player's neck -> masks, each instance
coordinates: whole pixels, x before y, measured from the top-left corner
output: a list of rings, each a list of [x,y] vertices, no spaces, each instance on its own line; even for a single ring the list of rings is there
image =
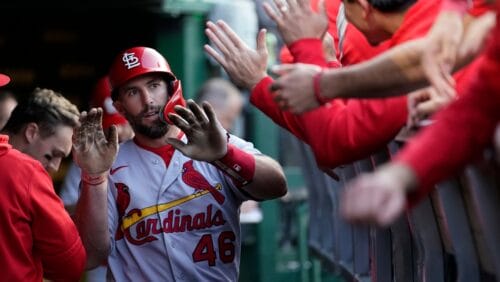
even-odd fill
[[[175,138],[179,135],[180,129],[174,126],[169,126],[168,132],[162,137],[153,139],[138,133],[136,133],[134,139],[139,143],[146,146],[156,148],[162,147],[169,144],[166,141],[168,137]]]

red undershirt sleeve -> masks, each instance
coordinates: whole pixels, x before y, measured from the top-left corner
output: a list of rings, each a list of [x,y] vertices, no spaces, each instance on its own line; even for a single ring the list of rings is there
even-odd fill
[[[296,115],[281,111],[272,98],[272,94],[268,89],[273,80],[268,77],[261,81],[254,89],[250,98],[251,103],[272,119],[276,123],[287,130],[312,147],[319,166],[331,168],[363,158],[380,149],[394,137],[405,123],[407,114],[406,97],[397,97],[389,99],[371,100],[350,100],[347,105],[340,101],[335,100],[324,106],[300,115]]]

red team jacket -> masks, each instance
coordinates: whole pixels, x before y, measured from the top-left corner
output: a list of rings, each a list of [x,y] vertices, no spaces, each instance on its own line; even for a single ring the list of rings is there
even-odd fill
[[[61,201],[55,193],[51,179],[38,161],[11,148],[8,142],[8,136],[0,134],[0,175],[2,192],[0,194],[0,272],[2,281],[42,281],[42,277],[55,281],[78,281],[84,269],[86,258],[86,254],[75,225],[65,210]]]
[[[499,5],[496,5],[497,24],[492,34],[492,38],[484,54],[474,66],[474,70],[466,79],[466,85],[459,91],[463,91],[461,98],[437,115],[435,124],[423,131],[413,139],[396,158],[396,161],[410,166],[414,171],[420,184],[418,190],[409,199],[411,206],[430,192],[434,184],[459,171],[469,161],[475,157],[479,156],[485,146],[491,143],[496,125],[500,119],[500,81],[498,77],[500,73],[500,46]]]
[[[406,97],[398,97],[378,100],[356,99],[350,100],[346,103],[336,100],[329,104],[301,115],[294,115],[288,112],[281,111],[273,100],[269,87],[272,82],[272,78],[268,77],[260,81],[253,90],[250,99],[253,104],[279,125],[287,129],[297,137],[310,145],[315,155],[317,163],[323,167],[334,167],[367,157],[372,153],[378,151],[394,138],[406,121],[407,115]],[[432,25],[433,21],[440,9],[440,1],[430,0],[420,0],[408,10],[401,26],[386,44],[391,48],[404,42],[424,36]],[[295,52],[298,42],[291,46],[290,50],[297,56],[309,56],[306,61],[312,63],[311,52],[317,53],[317,49],[308,51]],[[353,44],[356,40],[345,42],[346,46]],[[375,55],[378,51],[368,51],[367,54]],[[303,48],[307,50],[308,46],[304,41]],[[363,52],[370,49],[359,49]],[[316,49],[319,43],[315,43]]]

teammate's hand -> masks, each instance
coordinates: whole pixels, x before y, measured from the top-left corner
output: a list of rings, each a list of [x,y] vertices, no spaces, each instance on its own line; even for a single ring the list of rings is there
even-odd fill
[[[433,87],[428,87],[423,89],[417,90],[408,94],[408,117],[407,126],[412,127],[418,127],[419,122],[431,116],[455,100],[456,99],[446,95],[439,95]]]
[[[235,32],[223,21],[219,21],[215,24],[209,21],[205,32],[207,36],[215,45],[219,49],[220,53],[215,50],[209,45],[204,46],[205,52],[212,57],[223,67],[234,83],[247,89],[251,89],[268,74],[266,72],[267,67],[268,53],[265,40],[266,34],[266,29],[260,30],[257,39],[257,49],[253,50],[241,40]]]
[[[169,114],[169,119],[186,134],[188,140],[187,144],[175,138],[168,138],[167,142],[188,157],[196,160],[210,162],[224,157],[227,151],[227,137],[226,132],[217,119],[213,108],[206,102],[202,103],[203,110],[192,100],[187,100],[187,107],[175,106],[175,110],[176,114],[172,113]]]
[[[495,149],[496,155],[496,160],[499,165],[500,163],[500,124],[497,124],[497,126],[495,130],[494,139],[493,141]]]
[[[100,174],[109,171],[116,157],[118,149],[118,136],[116,126],[112,125],[109,130],[108,138],[105,137],[102,127],[102,114],[103,112],[101,108],[92,108],[88,113],[84,111],[80,116],[80,125],[74,129],[73,138],[73,157],[75,162],[82,170],[82,172],[89,174]]]
[[[463,32],[463,26],[462,17],[459,13],[451,11],[441,12],[426,38],[427,43],[422,55],[422,66],[426,76],[429,81],[439,94],[453,97],[455,94],[455,83],[451,74],[456,62],[460,41],[461,43]]]
[[[338,61],[337,57],[336,56],[336,50],[334,40],[332,36],[327,32],[326,32],[322,40],[323,54],[324,52],[325,59],[327,62]]]
[[[415,185],[416,181],[412,171],[408,168],[400,164],[389,164],[379,169],[373,173],[361,175],[346,185],[344,192],[341,197],[340,209],[342,214],[347,220],[358,223],[368,224],[372,224],[380,226],[386,226],[390,224],[400,216],[405,211],[406,205],[406,192]]]
[[[267,1],[263,5],[264,9],[268,16],[275,22],[282,37],[287,46],[300,39],[309,38],[316,38],[321,39],[328,29],[328,20],[324,0],[321,0],[318,4],[318,12],[314,12],[311,8],[309,0],[290,0],[286,1],[282,0],[274,0],[275,6],[277,7],[276,11]]]
[[[495,25],[496,21],[496,16],[494,12],[488,12],[476,18],[468,18],[467,24],[463,38],[462,42],[461,42],[458,54],[458,59],[462,64],[466,64],[476,58],[480,52],[484,49],[487,39],[489,38],[490,32]]]
[[[318,107],[319,105],[314,95],[313,76],[321,70],[319,66],[303,64],[294,64],[292,65],[281,65],[273,67],[273,72],[281,76],[271,85],[271,91],[274,91],[274,100],[279,105],[282,110],[287,110],[293,113],[298,114]]]

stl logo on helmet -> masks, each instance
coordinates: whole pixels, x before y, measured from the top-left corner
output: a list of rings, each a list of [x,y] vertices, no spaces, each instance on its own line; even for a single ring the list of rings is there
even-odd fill
[[[122,60],[127,68],[128,69],[134,68],[135,67],[140,66],[140,64],[139,60],[135,55],[135,53],[124,53],[122,59]]]

